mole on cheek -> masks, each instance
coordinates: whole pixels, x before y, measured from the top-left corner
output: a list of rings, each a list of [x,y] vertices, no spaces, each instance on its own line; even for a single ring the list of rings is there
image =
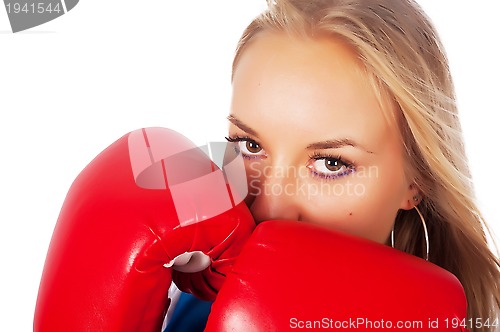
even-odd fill
[[[349,216],[352,216],[354,214],[351,212],[350,211]]]

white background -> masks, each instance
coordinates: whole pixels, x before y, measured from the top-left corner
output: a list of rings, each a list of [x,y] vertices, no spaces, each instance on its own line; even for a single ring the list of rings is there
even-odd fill
[[[173,1],[82,0],[73,10],[58,19],[22,33],[11,34],[6,11],[0,9],[0,271],[0,331],[30,331],[40,277],[53,228],[68,188],[81,169],[102,150],[125,133],[138,128],[150,126],[169,127],[184,134],[199,144],[222,139],[226,133],[226,119],[230,96],[230,68],[235,45],[243,29],[265,6],[265,0]],[[461,1],[451,0],[420,0],[437,27],[447,50],[456,84],[461,115],[479,203],[495,233],[500,234],[500,212],[496,209],[499,186],[498,157],[499,140],[498,124],[500,108],[497,99],[499,95],[498,13],[500,6],[496,0]]]

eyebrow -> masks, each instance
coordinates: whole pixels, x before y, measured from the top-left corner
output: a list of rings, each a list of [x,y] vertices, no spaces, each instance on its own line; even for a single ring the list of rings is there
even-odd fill
[[[237,127],[249,134],[253,136],[257,137],[259,136],[255,130],[250,127],[246,125],[240,120],[233,115],[229,115],[227,118],[229,121]]]
[[[347,138],[341,139],[333,139],[310,144],[305,148],[308,150],[336,149],[348,146],[361,149],[365,151],[370,154],[374,154],[374,152],[367,149],[360,144],[351,139]],[[242,130],[253,136],[257,137],[259,136],[255,130],[245,124],[240,120],[233,115],[229,115],[227,118],[230,122]]]
[[[362,149],[371,154],[375,153],[365,148],[361,145],[357,143],[353,140],[351,139],[345,138],[343,139],[336,139],[328,140],[310,144],[307,147],[308,150],[319,149],[336,149],[344,147],[349,146]]]

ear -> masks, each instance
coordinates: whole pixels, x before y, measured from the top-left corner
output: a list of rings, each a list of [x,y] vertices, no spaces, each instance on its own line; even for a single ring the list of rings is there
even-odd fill
[[[401,202],[400,208],[406,210],[410,210],[414,208],[414,206],[418,205],[422,198],[420,191],[415,183],[411,183],[403,196],[403,198]]]

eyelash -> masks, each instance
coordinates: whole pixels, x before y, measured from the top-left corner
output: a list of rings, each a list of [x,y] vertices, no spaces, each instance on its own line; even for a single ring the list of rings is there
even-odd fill
[[[345,159],[339,155],[324,154],[316,152],[309,156],[309,160],[307,164],[309,164],[311,160],[317,161],[320,160],[333,159],[337,160],[343,164],[347,168],[344,172],[336,174],[327,175],[311,170],[310,171],[313,176],[320,179],[325,180],[330,180],[337,179],[350,174],[356,171],[355,164]],[[229,136],[224,138],[229,142],[236,143],[246,141],[254,142],[260,146],[262,146],[253,139],[248,136],[241,136],[238,135],[234,136]],[[241,155],[246,159],[255,159],[256,157]]]
[[[225,137],[226,140],[230,142],[250,141],[251,141],[255,142],[256,141],[247,136],[241,136],[235,135],[237,136],[231,136]]]

